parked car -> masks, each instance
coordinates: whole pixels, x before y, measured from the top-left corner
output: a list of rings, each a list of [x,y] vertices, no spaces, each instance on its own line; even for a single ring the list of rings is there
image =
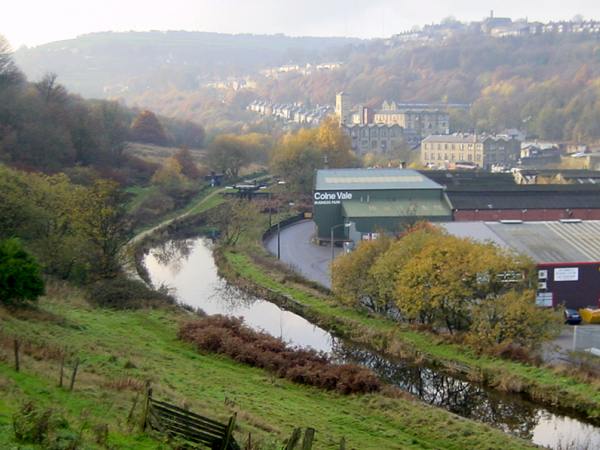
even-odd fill
[[[564,313],[565,323],[572,325],[577,325],[581,323],[582,319],[578,311],[574,309],[568,308],[563,311],[565,312]]]

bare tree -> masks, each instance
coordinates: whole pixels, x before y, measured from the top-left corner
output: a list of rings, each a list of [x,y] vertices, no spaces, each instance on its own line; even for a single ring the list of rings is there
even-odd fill
[[[52,72],[47,72],[44,76],[40,81],[36,83],[36,87],[41,96],[47,104],[55,102],[60,103],[64,102],[67,97],[67,92],[65,88],[61,85],[56,82],[58,75]]]
[[[20,83],[25,80],[23,75],[14,62],[11,48],[7,40],[0,34],[0,89],[11,85]]]

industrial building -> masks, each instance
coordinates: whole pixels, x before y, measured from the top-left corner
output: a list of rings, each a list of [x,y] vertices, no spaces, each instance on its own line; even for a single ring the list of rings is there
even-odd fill
[[[474,171],[459,172],[451,171],[422,171],[424,175],[446,188],[446,193],[451,203],[454,221],[498,221],[503,220],[548,221],[566,219],[600,220],[600,184],[591,183],[520,185],[516,183],[516,177],[509,173],[490,173]],[[516,175],[521,176],[519,171]]]
[[[563,305],[570,308],[580,308],[597,305],[600,295],[600,221],[572,220],[529,222],[512,221],[494,222],[458,222],[444,223],[443,227],[450,233],[457,236],[471,238],[482,242],[491,241],[502,247],[511,249],[532,258],[537,265],[538,271],[537,301],[540,306],[553,307]]]
[[[408,224],[421,220],[436,222],[452,220],[451,207],[443,187],[416,171],[405,169],[333,169],[317,171],[313,201],[314,220],[317,226],[317,238],[320,242],[333,240],[350,240],[354,241],[372,238],[375,234],[383,231],[394,233],[399,232]]]

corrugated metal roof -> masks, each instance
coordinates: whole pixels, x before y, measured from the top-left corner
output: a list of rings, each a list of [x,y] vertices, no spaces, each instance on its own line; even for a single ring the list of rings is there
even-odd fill
[[[496,191],[458,191],[448,190],[447,194],[454,209],[460,210],[487,209],[549,209],[600,208],[600,190],[574,190],[528,189],[524,186],[518,190]]]
[[[600,221],[584,221],[577,223],[567,223],[552,221],[526,222],[518,224],[504,224],[497,222],[453,222],[442,225],[452,234],[462,237],[468,237],[481,241],[490,240],[502,246],[506,246],[529,256],[539,263],[580,262],[600,262]]]
[[[374,200],[369,202],[351,201],[343,201],[342,205],[345,216],[357,218],[362,217],[376,218],[377,217],[429,217],[450,216],[451,212],[447,205],[441,200],[431,199],[420,199],[417,201],[412,201],[408,200],[391,200],[387,201],[381,200]]]
[[[443,187],[416,171],[408,169],[329,169],[329,170],[317,170],[315,189],[320,191],[325,190],[387,190],[410,189],[443,189]]]

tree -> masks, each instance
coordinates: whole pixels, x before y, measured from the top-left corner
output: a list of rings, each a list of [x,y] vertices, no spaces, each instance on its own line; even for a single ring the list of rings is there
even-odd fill
[[[231,200],[217,207],[210,210],[210,214],[208,220],[209,224],[217,229],[220,235],[219,239],[222,244],[226,246],[235,246],[244,231],[253,225],[252,217],[256,216],[256,208],[250,201],[242,199]]]
[[[509,291],[497,297],[483,301],[473,309],[473,324],[468,334],[468,342],[481,351],[498,345],[523,347],[532,350],[537,350],[543,342],[555,337],[560,333],[562,322],[560,314],[550,309],[540,309],[535,302],[535,292],[530,289],[525,291]]]
[[[400,312],[407,318],[427,323],[438,329],[445,329],[451,332],[468,330],[471,324],[473,307],[486,300],[495,298],[507,291],[524,289],[528,284],[527,274],[533,273],[533,262],[503,250],[492,244],[481,244],[470,240],[448,235],[441,235],[429,240],[418,253],[411,258],[410,263],[403,266],[396,276],[396,304]]]
[[[312,130],[301,130],[295,134],[290,134],[286,135],[274,151],[270,163],[272,172],[285,179],[287,186],[291,191],[303,193],[308,193],[312,190],[314,182],[315,170],[324,167],[323,156],[312,139]]]
[[[33,257],[28,254],[23,248],[19,240],[13,238],[0,241],[0,302],[7,304],[21,304],[28,300],[32,301],[36,300],[39,296],[44,294],[44,284],[41,274],[40,267]]]
[[[380,239],[360,242],[352,253],[345,254],[335,259],[332,268],[332,289],[342,302],[354,306],[363,305],[376,312],[387,312],[387,305],[381,302],[377,294],[377,287],[374,278],[365,272],[367,268],[371,267],[378,258],[387,251],[392,240],[383,234]]]
[[[136,117],[131,126],[132,138],[134,141],[159,145],[165,145],[167,142],[167,138],[163,127],[154,113],[148,110],[144,110]]]
[[[55,102],[58,103],[62,103],[66,101],[68,95],[66,89],[61,85],[56,82],[58,75],[55,73],[50,72],[45,74],[43,78],[38,82],[34,84],[40,94],[44,102],[47,104]]]
[[[81,189],[75,201],[74,216],[76,231],[88,243],[87,256],[91,272],[102,278],[110,278],[116,276],[120,271],[119,255],[121,250],[127,241],[130,227],[124,207],[125,201],[123,193],[119,190],[116,183],[106,180],[98,180],[89,188]]]
[[[0,89],[10,86],[22,83],[25,78],[14,62],[10,46],[7,40],[0,34]]]
[[[200,172],[193,158],[189,149],[183,148],[178,151],[174,156],[174,158],[180,165],[181,169],[181,173],[185,176],[190,179],[198,179],[200,176]]]
[[[175,157],[170,157],[165,160],[163,164],[154,174],[151,181],[155,185],[165,194],[172,198],[177,203],[181,203],[187,199],[194,191],[191,181],[182,173],[182,167],[177,158]]]
[[[392,241],[388,249],[381,255],[370,265],[366,266],[368,270],[367,276],[371,278],[374,285],[373,302],[379,305],[382,311],[387,311],[393,306],[396,295],[395,289],[397,274],[408,264],[410,264],[412,257],[420,252],[426,244],[442,234],[440,230],[425,222],[421,222],[408,229],[399,239]]]
[[[349,140],[333,119],[328,119],[316,129],[302,129],[296,132],[285,135],[273,151],[270,163],[272,171],[286,180],[290,189],[298,192],[307,193],[311,191],[313,187],[315,171],[326,166],[331,168],[356,167],[360,164],[352,151]]]
[[[329,117],[316,129],[316,144],[319,149],[327,159],[328,166],[332,168],[342,168],[359,167],[359,162],[354,153],[351,146],[351,141],[349,137],[339,126],[337,122],[333,117]]]
[[[208,150],[207,158],[210,168],[214,170],[222,173],[230,177],[237,177],[241,168],[248,164],[251,160],[247,145],[244,141],[243,137],[232,135],[220,135],[209,145]]]

